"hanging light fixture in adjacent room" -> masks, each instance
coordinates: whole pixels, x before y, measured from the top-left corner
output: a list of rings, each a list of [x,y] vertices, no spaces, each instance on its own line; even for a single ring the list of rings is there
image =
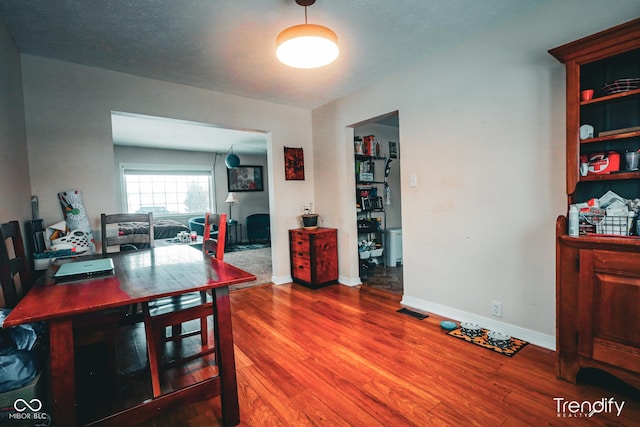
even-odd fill
[[[276,51],[276,55],[281,62],[292,67],[305,69],[322,67],[334,61],[337,57],[339,53],[336,34],[328,28],[323,26],[307,23],[307,7],[314,4],[316,0],[295,0],[297,4],[305,8],[305,24],[298,25],[290,27],[284,30],[277,36],[276,43],[277,47]]]
[[[226,157],[225,158],[225,164],[228,169],[236,169],[240,164],[240,160],[238,156],[233,153],[233,145],[232,145]]]

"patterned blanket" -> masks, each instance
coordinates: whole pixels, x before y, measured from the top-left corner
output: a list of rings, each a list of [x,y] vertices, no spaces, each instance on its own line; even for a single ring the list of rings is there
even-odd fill
[[[177,221],[169,219],[159,219],[154,221],[154,239],[163,239],[176,237],[177,234],[182,231],[190,231],[189,227]],[[148,234],[148,226],[146,223],[134,222],[130,222],[126,223],[119,223],[119,230],[124,234]]]

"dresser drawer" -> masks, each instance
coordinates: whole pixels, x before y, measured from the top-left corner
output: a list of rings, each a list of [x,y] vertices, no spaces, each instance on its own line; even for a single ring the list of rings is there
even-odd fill
[[[310,251],[310,242],[308,238],[297,238],[294,236],[292,236],[290,244],[291,245],[290,249],[292,254],[304,254],[308,259]]]
[[[311,282],[311,267],[309,259],[296,258],[292,258],[292,274],[294,279],[298,279],[307,282]]]
[[[295,259],[301,259],[310,260],[310,252],[307,247],[307,250],[304,250],[304,248],[300,248],[292,247],[291,250],[291,257]]]
[[[309,234],[303,231],[299,230],[290,230],[290,236],[291,240],[306,240],[308,241],[310,237]]]

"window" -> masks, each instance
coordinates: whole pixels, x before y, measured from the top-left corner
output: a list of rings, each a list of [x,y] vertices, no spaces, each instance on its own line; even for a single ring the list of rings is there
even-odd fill
[[[183,166],[153,165],[121,165],[124,202],[125,210],[129,213],[144,212],[152,212],[155,216],[201,213],[211,211],[212,189],[212,169],[196,169]]]

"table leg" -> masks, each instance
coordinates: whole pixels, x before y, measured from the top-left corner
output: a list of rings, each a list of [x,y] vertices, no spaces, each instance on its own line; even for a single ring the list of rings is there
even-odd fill
[[[215,340],[216,355],[221,385],[221,397],[222,415],[226,426],[234,426],[240,423],[234,349],[228,286],[213,289],[214,298],[213,305],[214,332]]]
[[[76,415],[75,380],[74,375],[74,346],[72,318],[62,318],[49,320],[50,361],[51,365],[51,386],[53,402],[53,412],[52,414],[55,425],[64,426],[77,426]]]

